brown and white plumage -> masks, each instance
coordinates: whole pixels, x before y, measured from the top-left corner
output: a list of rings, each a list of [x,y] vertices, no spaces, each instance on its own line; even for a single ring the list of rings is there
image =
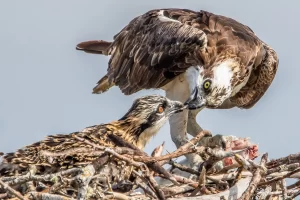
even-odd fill
[[[96,149],[82,140],[86,140],[94,144],[106,147],[110,147],[123,146],[117,142],[114,136],[122,137],[127,142],[136,146],[141,149],[143,149],[152,136],[156,134],[161,127],[173,113],[182,111],[184,107],[182,103],[175,101],[171,101],[164,97],[156,95],[152,95],[139,98],[135,101],[130,109],[120,120],[105,124],[97,125],[85,128],[81,131],[67,134],[50,135],[45,139],[27,146],[14,152],[4,155],[2,165],[0,162],[0,175],[8,174],[16,171],[20,173],[27,171],[30,165],[36,166],[39,174],[48,171],[55,172],[61,169],[68,168],[75,166],[83,166],[89,164],[105,152]]]
[[[185,9],[156,9],[135,18],[115,36],[113,42],[97,41],[89,41],[78,44],[77,49],[89,52],[99,53],[107,55],[111,55],[107,75],[100,81],[98,86],[94,88],[94,93],[98,93],[107,89],[113,85],[119,86],[123,93],[127,95],[134,93],[142,89],[159,88],[165,85],[178,75],[185,72],[190,66],[202,66],[204,70],[202,77],[213,77],[213,68],[230,59],[234,61],[233,65],[234,75],[231,81],[232,86],[235,87],[242,84],[239,89],[230,99],[237,107],[248,108],[254,105],[261,97],[271,83],[276,73],[278,61],[276,53],[267,45],[258,38],[250,28],[230,18],[214,14],[204,11],[197,12]],[[107,81],[107,87],[102,88],[103,81]]]
[[[187,140],[186,131],[194,136],[202,129],[196,121],[196,116],[203,107],[216,109],[228,109],[234,107],[246,109],[253,107],[265,93],[274,79],[278,65],[277,53],[268,45],[257,37],[249,27],[231,18],[204,11],[197,11],[172,8],[168,9],[159,9],[151,10],[133,19],[118,33],[114,37],[112,42],[107,42],[100,40],[88,41],[77,44],[76,49],[91,53],[110,55],[107,73],[98,83],[92,93],[103,93],[113,86],[118,86],[125,95],[129,95],[143,89],[158,88],[165,90],[168,98],[188,103],[189,107],[196,110],[184,111],[170,118],[170,126],[172,139],[178,148]],[[200,158],[195,155],[191,157],[190,163],[200,163]]]

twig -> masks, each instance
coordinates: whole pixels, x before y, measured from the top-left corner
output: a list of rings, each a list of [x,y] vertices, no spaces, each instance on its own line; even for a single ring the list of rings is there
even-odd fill
[[[55,194],[44,193],[40,192],[30,192],[28,196],[31,198],[38,200],[72,200],[72,199],[67,197]]]
[[[3,188],[3,189],[8,191],[10,193],[14,195],[18,198],[22,200],[29,200],[23,196],[17,191],[12,188],[7,184],[5,183],[1,180],[0,179],[0,184]]]
[[[121,193],[115,192],[107,192],[104,198],[103,198],[104,200],[108,199],[119,200],[130,200],[133,198],[128,197],[128,196]]]
[[[258,193],[259,200],[264,200],[269,199],[266,197],[270,197],[272,194],[271,195],[272,191],[272,187],[270,186],[268,186],[264,189],[265,190]]]
[[[297,169],[282,176],[274,178],[268,181],[262,182],[258,184],[259,187],[265,185],[272,184],[270,183],[276,182],[291,176],[292,175],[296,173],[300,172],[300,168]]]
[[[262,173],[263,173],[261,168],[257,168],[255,171],[248,188],[247,189],[242,195],[239,199],[239,200],[250,199],[252,199],[251,198],[255,191],[258,186],[259,183],[262,177]],[[267,160],[268,154],[264,154],[261,159],[260,165],[263,166],[266,164]]]
[[[189,172],[187,173],[198,175],[199,177],[200,173],[201,172],[196,171],[196,170],[180,164],[175,162],[172,160],[170,160],[169,163],[172,167],[177,168],[182,171]]]
[[[300,167],[300,163],[292,163],[294,164],[284,165],[280,165],[280,166],[268,169],[267,174],[267,175],[278,172],[287,171],[292,171]]]
[[[188,142],[184,144],[184,145],[180,147],[175,151],[169,154],[163,155],[165,156],[153,157],[136,156],[132,157],[137,161],[142,161],[146,163],[162,161],[163,160],[169,160],[182,156],[186,154],[203,152],[203,151],[208,148],[205,147],[194,147],[201,138],[205,136],[210,134],[210,132],[203,130],[197,136],[193,138]],[[195,148],[190,148],[193,147]]]
[[[155,190],[158,198],[161,200],[165,200],[165,198],[164,194],[157,183],[154,178],[150,173],[148,170],[146,173],[146,176],[149,182]]]
[[[7,193],[4,193],[0,194],[0,199],[4,199],[9,195]],[[1,153],[1,152],[0,151],[0,153]]]
[[[206,180],[206,169],[207,168],[203,167],[200,174],[198,182],[198,187],[192,192],[190,196],[194,196],[197,195],[198,192],[203,189],[204,186],[205,188]]]
[[[291,155],[282,158],[276,159],[271,160],[271,161],[266,164],[267,168],[272,168],[285,164],[300,163],[300,152],[295,154],[289,154]]]
[[[139,178],[138,177],[136,181],[138,186],[144,190],[144,192],[153,198],[156,198],[156,196],[154,192],[152,190],[148,189],[147,185],[143,182],[141,182],[143,181]]]
[[[145,164],[140,163],[130,159],[130,158],[127,157],[119,154],[112,149],[110,148],[106,148],[105,151],[106,152],[119,159],[120,159],[133,166],[139,168],[143,165]]]
[[[135,161],[130,159],[126,156],[120,155],[118,152],[124,153],[128,155],[132,155],[132,154],[141,156],[142,159],[136,160],[143,163],[145,159],[147,159],[151,158],[144,152],[139,149],[133,145],[129,143],[120,137],[110,134],[110,138],[113,139],[116,143],[126,147],[109,148],[97,145],[75,135],[74,137],[80,141],[81,141],[93,146],[95,148],[99,148],[99,149],[112,155],[119,159],[123,160],[129,164],[138,168],[145,164],[141,163],[139,163]],[[158,173],[162,173],[168,179],[175,184],[178,184],[172,175],[162,167],[161,167],[159,163],[149,162],[146,165],[154,171]],[[131,150],[126,149],[127,147],[133,149],[134,151],[129,154],[127,154],[127,151],[131,152],[129,151]]]
[[[6,182],[9,185],[15,185],[25,183],[29,181],[50,181],[52,182],[56,177],[61,176],[80,173],[82,172],[82,169],[80,168],[74,168],[70,169],[56,173],[51,174],[39,175],[32,175],[31,173],[27,173],[27,174],[22,176],[4,177],[3,176],[2,181]]]
[[[285,180],[281,180],[280,183],[280,184],[282,191],[283,199],[287,199],[287,191],[286,184]]]
[[[300,187],[300,180],[296,182],[295,183],[288,186],[287,185],[287,189],[292,189],[296,187]]]
[[[300,190],[298,190],[298,191],[291,195],[290,198],[291,199],[293,199],[300,195]]]
[[[95,170],[94,166],[90,164],[83,168],[83,173],[77,175],[76,180],[79,186],[78,190],[78,194],[77,199],[80,200],[84,200],[86,196],[87,192],[88,186],[95,172]]]
[[[194,190],[194,189],[195,188],[188,185],[183,185],[179,186],[175,186],[167,187],[163,187],[161,188],[164,193],[166,197],[168,197],[176,195],[181,194]]]

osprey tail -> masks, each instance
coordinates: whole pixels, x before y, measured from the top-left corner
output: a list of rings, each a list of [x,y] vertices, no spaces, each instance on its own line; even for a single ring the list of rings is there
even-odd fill
[[[78,44],[77,43],[76,50],[79,50],[87,52],[85,53],[99,54],[108,55],[107,49],[108,51],[110,44],[111,46],[111,42],[109,42],[101,40],[91,40],[89,41],[82,42]]]
[[[100,79],[97,84],[98,85],[94,87],[93,90],[93,94],[100,94],[105,92],[113,86],[114,86],[114,83],[113,83],[108,80],[108,76],[106,75]]]
[[[111,42],[109,42],[101,40],[89,40],[91,41],[87,41],[79,43],[76,47],[76,50],[80,50],[86,52],[86,53],[97,54],[108,55],[108,50],[111,44]],[[98,85],[93,88],[93,94],[100,94],[107,91],[109,89],[113,86],[114,86],[114,83],[109,82],[107,75],[106,75],[100,79],[97,84]]]

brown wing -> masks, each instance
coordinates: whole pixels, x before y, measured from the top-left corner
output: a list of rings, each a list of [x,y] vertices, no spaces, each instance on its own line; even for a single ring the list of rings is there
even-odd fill
[[[102,44],[101,41],[89,43],[80,43],[78,50],[89,50],[111,55],[108,72],[104,78],[105,82],[101,82],[95,87],[97,91],[104,91],[113,85],[118,85],[125,94],[131,94],[142,89],[161,87],[179,74],[184,72],[187,68],[193,65],[203,65],[209,73],[209,68],[226,57],[232,57],[239,60],[240,64],[239,70],[241,70],[237,83],[241,83],[251,73],[249,81],[230,101],[225,107],[237,106],[243,108],[247,108],[253,106],[265,92],[275,76],[278,62],[276,53],[268,48],[254,33],[249,27],[242,24],[233,19],[204,11],[196,12],[190,10],[180,9],[163,9],[159,10],[152,10],[134,19],[114,37],[114,41],[106,50],[106,43]],[[265,47],[269,57],[262,61],[261,54]],[[254,70],[248,70],[253,64]]]
[[[195,28],[198,23],[197,20],[200,20],[200,13],[188,10],[176,9],[163,9],[161,10],[152,10],[134,19],[115,36],[113,42],[110,46],[108,52],[111,56],[107,75],[110,81],[114,82],[115,85],[119,86],[123,93],[128,94],[134,93],[142,89],[158,88],[174,78],[178,74],[182,73],[189,67],[195,62],[201,63],[205,50],[207,38],[201,29]]]
[[[234,97],[230,99],[233,103],[235,103],[237,107],[241,108],[248,109],[254,106],[260,99],[265,93],[271,84],[276,74],[278,66],[279,61],[276,53],[272,48],[265,44],[264,43],[264,48],[266,51],[265,56],[262,61],[257,67],[253,69],[251,74],[247,83]]]
[[[74,166],[82,166],[91,162],[103,154],[104,152],[95,148],[81,140],[77,139],[79,138],[87,140],[91,143],[102,146],[108,147],[112,147],[116,146],[113,140],[108,135],[113,133],[118,134],[113,128],[113,126],[107,127],[107,125],[98,125],[94,126],[88,127],[79,132],[75,132],[70,134],[64,134],[50,135],[45,139],[20,149],[13,153],[9,153],[4,156],[4,166],[0,166],[0,175],[10,173],[12,169],[16,169],[21,173],[29,169],[29,165],[33,164],[37,167],[38,173],[43,173],[45,170],[55,172],[61,169],[68,168]]]

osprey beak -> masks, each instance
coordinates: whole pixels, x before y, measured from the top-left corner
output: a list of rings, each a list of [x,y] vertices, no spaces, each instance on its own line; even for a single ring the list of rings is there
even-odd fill
[[[171,106],[169,110],[169,114],[171,115],[172,114],[181,112],[185,109],[187,109],[187,106],[186,106],[182,103],[178,101],[171,101]]]
[[[199,96],[199,91],[198,87],[195,87],[195,88],[192,93],[188,100],[183,104],[186,105],[189,110],[199,109],[205,106],[206,106],[206,101],[200,94]]]

